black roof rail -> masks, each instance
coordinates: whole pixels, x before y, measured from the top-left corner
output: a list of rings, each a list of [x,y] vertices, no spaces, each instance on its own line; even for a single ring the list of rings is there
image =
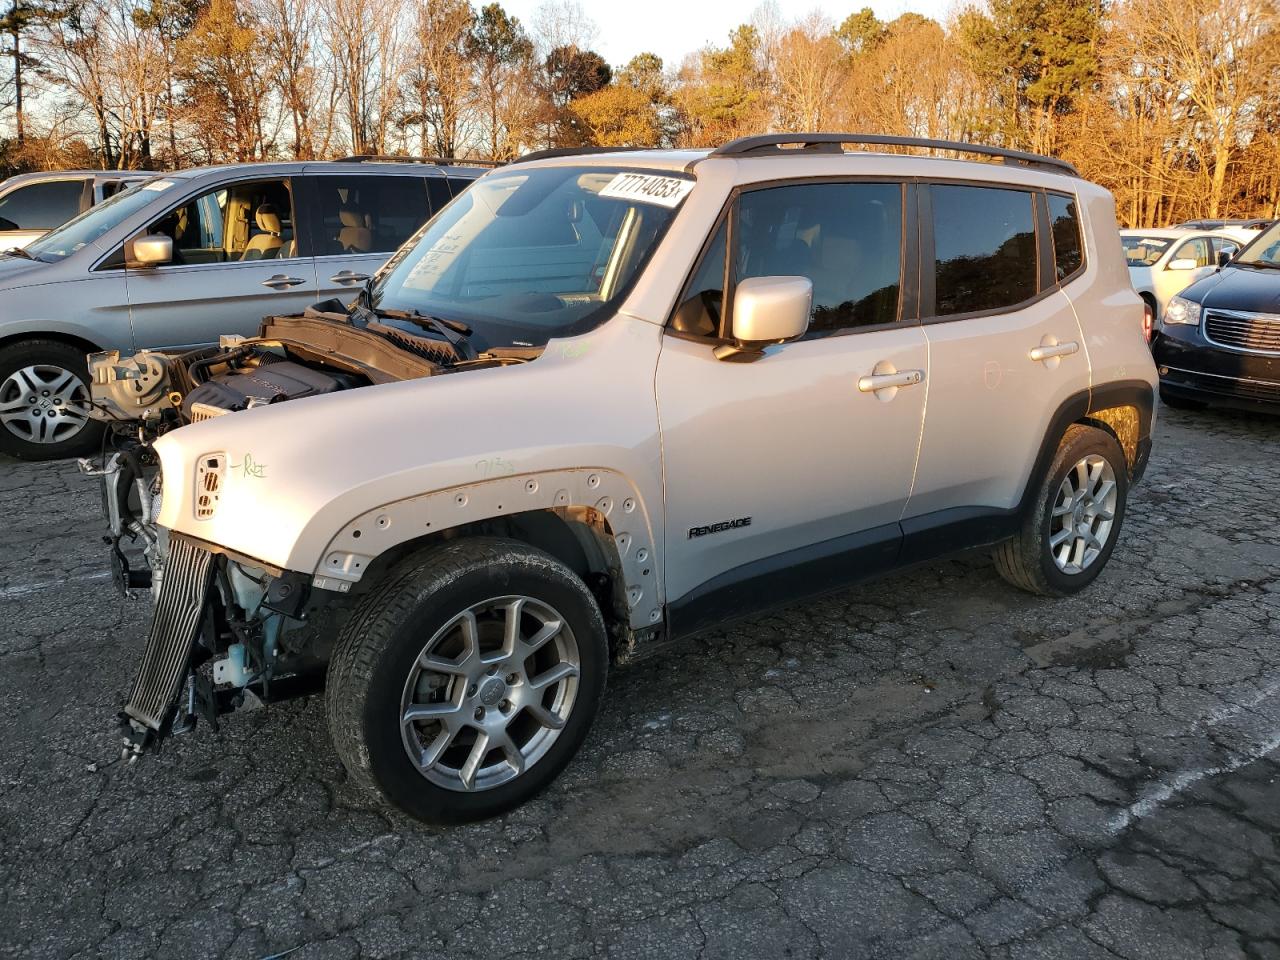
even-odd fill
[[[583,147],[574,147],[554,148],[537,150],[521,155],[510,163],[520,163],[544,159],[572,156],[657,150],[658,148],[645,147],[605,146],[585,146]]]
[[[885,135],[830,133],[796,133],[759,135],[737,138],[711,150],[709,157],[754,157],[798,153],[844,153],[842,146],[846,144],[924,148],[960,152],[1000,158],[1007,164],[1047,168],[1074,176],[1080,176],[1076,168],[1066,161],[1037,154],[991,146],[943,140]]]
[[[361,163],[366,162],[389,162],[422,163],[446,166],[455,166],[496,167],[504,165],[501,161],[420,156],[363,154],[342,157],[329,162]]]

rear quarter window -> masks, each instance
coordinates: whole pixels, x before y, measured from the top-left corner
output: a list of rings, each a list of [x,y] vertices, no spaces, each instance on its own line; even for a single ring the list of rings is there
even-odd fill
[[[1067,280],[1083,267],[1083,244],[1081,228],[1075,200],[1069,197],[1055,194],[1047,194],[1055,267],[1055,277],[1060,282]]]

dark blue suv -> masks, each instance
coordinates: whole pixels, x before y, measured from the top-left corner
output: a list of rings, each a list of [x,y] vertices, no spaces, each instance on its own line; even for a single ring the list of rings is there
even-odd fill
[[[1211,404],[1242,409],[1280,409],[1280,220],[1272,224],[1217,272],[1189,286],[1171,300],[1151,345],[1159,371],[1161,399],[1171,407],[1203,407]]]

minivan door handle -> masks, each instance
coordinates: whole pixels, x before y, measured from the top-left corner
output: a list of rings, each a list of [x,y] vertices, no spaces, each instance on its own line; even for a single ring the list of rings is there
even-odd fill
[[[348,270],[343,270],[329,278],[330,282],[342,284],[353,283],[363,283],[369,279],[369,275]]]
[[[1031,349],[1028,357],[1033,361],[1040,362],[1071,355],[1077,353],[1080,345],[1075,340],[1062,343],[1043,343]]]
[[[305,282],[302,278],[291,277],[284,274],[278,274],[261,281],[262,285],[275,289],[280,290],[302,284]]]

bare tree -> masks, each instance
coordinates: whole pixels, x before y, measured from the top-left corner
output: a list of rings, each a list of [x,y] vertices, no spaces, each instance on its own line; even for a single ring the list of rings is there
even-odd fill
[[[419,126],[421,149],[424,154],[451,157],[460,154],[470,129],[469,116],[474,97],[475,80],[472,65],[467,55],[467,42],[474,24],[475,16],[467,0],[423,0],[417,12],[414,37],[415,51],[406,77],[413,109],[405,118],[407,124]]]

